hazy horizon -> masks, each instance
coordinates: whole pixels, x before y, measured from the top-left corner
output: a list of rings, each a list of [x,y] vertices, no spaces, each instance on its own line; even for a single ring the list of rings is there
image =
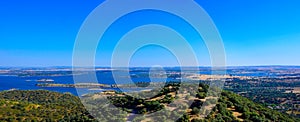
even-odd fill
[[[229,65],[231,66],[226,66],[227,68],[234,67],[300,67],[300,65]],[[71,68],[74,66],[1,66],[0,64],[0,68]],[[206,68],[210,68],[213,66],[162,66],[162,67],[167,68],[171,68],[188,67],[193,67]],[[130,66],[129,68],[150,68],[154,66],[152,66]],[[113,68],[109,66],[93,66],[95,67],[91,67],[94,68]],[[126,68],[128,67],[123,66],[125,67],[114,67],[117,68]],[[80,68],[88,68],[86,67],[77,67]]]

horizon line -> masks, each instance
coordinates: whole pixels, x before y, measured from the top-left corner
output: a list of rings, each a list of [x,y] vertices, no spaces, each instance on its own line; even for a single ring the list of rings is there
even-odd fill
[[[227,67],[300,67],[300,65],[226,65],[228,66],[224,66]],[[57,67],[55,68],[62,67],[70,68],[75,66],[61,65],[62,66],[56,65],[58,66],[0,66],[0,68],[46,68]],[[213,67],[213,66],[209,66],[206,65],[202,66],[161,66],[163,67],[167,67],[165,68],[171,67],[175,67],[173,68],[180,67]],[[101,66],[97,65],[95,66],[86,66],[85,67],[83,66],[78,68],[92,67],[97,68],[113,68],[110,66]],[[128,68],[149,68],[152,66],[131,66]],[[126,68],[126,66],[122,66],[120,67],[115,67],[118,68]],[[214,66],[216,67],[217,67],[219,66]]]

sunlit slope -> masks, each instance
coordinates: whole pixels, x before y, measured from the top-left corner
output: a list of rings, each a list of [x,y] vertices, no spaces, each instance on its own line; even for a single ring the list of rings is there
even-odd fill
[[[0,121],[96,121],[87,111],[82,104],[79,98],[70,94],[64,94],[53,92],[40,90],[36,91],[10,91],[0,92]],[[201,116],[199,109],[203,102],[205,95],[203,94],[206,90],[207,86],[202,85],[196,96],[195,101],[188,109],[184,115],[177,121],[191,121],[195,122],[200,121],[253,121],[257,122],[260,121],[282,121],[299,122],[299,119],[295,118],[268,108],[259,104],[253,102],[246,98],[240,96],[231,92],[224,91],[216,106],[215,106],[210,114],[205,118]],[[117,94],[122,94],[124,95],[115,95],[110,97],[111,103],[116,104],[116,106],[125,108],[129,112],[133,109],[140,110],[134,112],[141,112],[138,114],[144,114],[145,118],[137,118],[132,121],[143,121],[148,120],[155,121],[157,120],[151,120],[151,116],[147,117],[147,112],[154,112],[158,109],[161,109],[167,105],[171,101],[176,99],[174,89],[170,90],[168,85],[160,93],[160,94],[149,100],[141,100],[132,98],[121,93],[114,92]],[[110,114],[98,112],[99,115],[111,116],[111,120],[105,119],[101,119],[101,117],[96,118],[102,121],[126,121],[128,115],[125,111],[120,118],[115,118]],[[95,101],[100,100],[94,96],[100,94],[94,94],[92,95],[86,96],[84,101],[87,103],[93,103],[93,99]],[[162,115],[161,121],[168,121],[168,119]],[[137,108],[137,106],[144,106],[141,108]],[[125,101],[122,103],[116,101]],[[91,111],[97,111],[96,108]],[[128,104],[132,104],[129,107]],[[134,105],[136,103],[139,105]]]

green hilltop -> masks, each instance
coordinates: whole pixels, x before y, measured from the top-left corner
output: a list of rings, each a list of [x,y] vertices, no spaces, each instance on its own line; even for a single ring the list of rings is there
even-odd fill
[[[138,117],[130,121],[169,121],[167,115],[161,114],[161,116],[154,118],[147,115],[148,113],[155,112],[164,108],[173,101],[177,99],[176,95],[180,94],[176,92],[178,84],[176,85],[172,85],[166,85],[158,94],[151,98],[147,99],[141,99],[135,98],[120,92],[116,92],[112,91],[104,93],[98,93],[87,95],[82,98],[83,102],[92,114],[91,115],[83,105],[78,97],[67,93],[64,94],[60,93],[41,90],[33,91],[21,91],[17,90],[0,92],[0,121],[7,121],[16,122],[21,121],[30,122],[41,121],[45,122],[56,121],[68,122],[72,121],[87,122],[95,122],[98,120],[102,122],[107,121],[127,121],[130,112],[143,115],[142,117]],[[286,114],[275,111],[257,103],[255,103],[248,99],[231,92],[225,91],[221,92],[221,97],[217,101],[213,99],[205,99],[208,86],[201,83],[198,90],[195,94],[196,98],[188,98],[191,96],[184,96],[188,99],[194,101],[192,105],[188,106],[184,114],[180,114],[181,118],[177,120],[180,122],[203,122],[201,121],[214,122],[243,121],[250,122],[279,122],[283,121],[292,122],[300,122],[299,118],[292,117]],[[101,106],[94,103],[99,103],[103,97],[99,97],[99,95],[105,96],[115,106],[122,108],[123,111],[120,110],[120,114],[116,115],[109,113],[109,106]],[[206,112],[199,109],[205,100],[210,100],[210,104],[217,104],[206,117],[202,117],[200,114]],[[172,111],[169,111],[169,115],[175,115],[176,113]],[[103,111],[98,111],[100,106]],[[160,120],[154,120],[158,118]]]

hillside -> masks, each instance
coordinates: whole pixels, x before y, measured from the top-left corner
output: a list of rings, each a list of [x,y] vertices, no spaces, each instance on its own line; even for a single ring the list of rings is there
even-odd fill
[[[79,98],[69,94],[64,94],[53,92],[39,90],[37,91],[10,91],[0,92],[0,121],[87,121],[96,121],[87,111],[81,103]],[[295,122],[300,121],[300,119],[289,116],[270,109],[231,92],[224,91],[216,106],[206,118],[200,116],[200,108],[204,100],[209,100],[211,99],[205,99],[205,91],[207,91],[207,86],[202,84],[196,94],[197,98],[188,98],[194,102],[185,113],[178,121],[190,121],[194,122],[209,121],[275,121],[286,121]],[[107,113],[110,108],[108,105],[106,107],[95,104],[100,102],[103,97],[99,97],[100,94],[109,98],[110,102],[128,112],[142,114],[144,114],[144,117],[136,118],[131,121],[154,121],[151,116],[148,116],[147,113],[155,112],[162,109],[178,97],[175,97],[180,94],[176,93],[177,87],[173,85],[164,87],[156,96],[148,99],[140,99],[131,97],[123,93],[115,92],[111,92],[108,94],[99,93],[88,95],[83,98],[84,102],[87,106],[94,114],[99,121],[126,121],[128,114],[124,111],[117,115]],[[160,114],[162,115],[158,117],[160,121],[168,121],[168,115]],[[102,111],[98,111],[100,107],[102,107]],[[172,110],[170,114],[176,114]],[[212,104],[217,101],[211,100]]]
[[[0,121],[74,121],[92,121],[93,119],[92,117],[88,116],[88,114],[81,103],[79,98],[69,94],[63,94],[54,92],[39,90],[37,91],[6,91],[0,93]]]

